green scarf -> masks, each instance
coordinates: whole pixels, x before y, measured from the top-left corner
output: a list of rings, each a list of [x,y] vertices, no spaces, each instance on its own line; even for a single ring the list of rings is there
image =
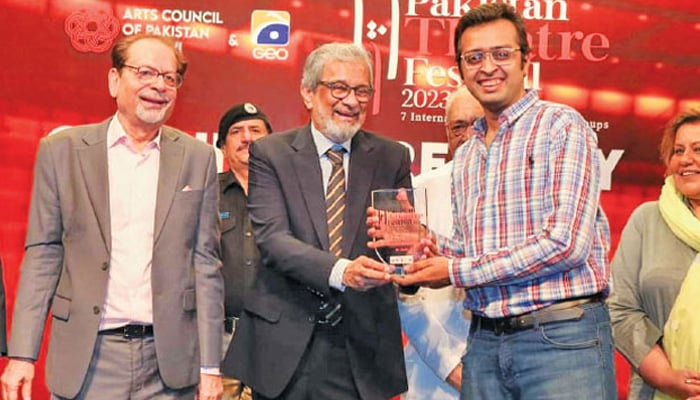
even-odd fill
[[[673,233],[681,240],[696,251],[700,252],[700,221],[686,205],[680,192],[676,189],[672,176],[667,176],[659,198],[659,209],[662,216]]]
[[[663,330],[664,351],[674,369],[681,368],[695,370],[700,366],[700,354],[697,350],[700,346],[700,313],[696,313],[697,305],[697,294],[700,289],[700,256],[697,256],[689,268],[675,300]],[[659,209],[662,216],[671,230],[678,238],[696,251],[700,251],[700,221],[685,203],[682,195],[675,187],[672,176],[667,176],[659,198]],[[653,400],[672,400],[671,396],[656,389]]]

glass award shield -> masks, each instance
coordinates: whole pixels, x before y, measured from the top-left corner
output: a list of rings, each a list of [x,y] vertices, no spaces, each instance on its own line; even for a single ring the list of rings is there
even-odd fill
[[[407,189],[381,189],[371,191],[372,207],[376,210],[379,221],[376,235],[373,239],[378,246],[375,250],[380,260],[395,267],[395,274],[403,274],[403,266],[410,264],[419,259],[421,254],[420,240],[427,235],[427,200],[425,188]]]

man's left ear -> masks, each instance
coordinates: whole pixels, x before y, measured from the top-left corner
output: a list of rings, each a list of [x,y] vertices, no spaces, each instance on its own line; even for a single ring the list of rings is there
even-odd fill
[[[300,86],[300,93],[302,97],[305,106],[307,110],[311,110],[312,108],[312,98],[314,93],[313,90],[311,90],[303,86]]]
[[[531,60],[532,56],[532,52],[529,53],[524,55],[523,55],[521,59],[521,63],[524,76],[527,76],[529,67]]]
[[[118,70],[115,68],[111,68],[108,73],[108,84],[110,95],[114,98],[116,98],[120,78],[120,74]]]

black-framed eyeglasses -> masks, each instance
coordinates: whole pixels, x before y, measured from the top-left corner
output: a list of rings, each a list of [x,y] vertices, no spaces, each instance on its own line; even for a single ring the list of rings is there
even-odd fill
[[[475,50],[466,52],[460,55],[460,59],[467,69],[474,69],[480,67],[486,57],[490,57],[492,62],[497,65],[502,66],[510,64],[513,61],[515,53],[523,50],[519,48],[515,48],[499,47],[486,50]]]
[[[132,69],[135,73],[139,81],[145,84],[152,83],[159,77],[162,77],[165,85],[171,88],[179,88],[183,82],[183,78],[181,74],[177,72],[161,72],[153,68],[146,66],[140,66],[140,67],[124,64],[122,66]]]
[[[367,85],[350,86],[342,82],[333,82],[319,81],[319,83],[329,88],[332,96],[338,100],[344,100],[350,93],[354,91],[356,99],[360,102],[368,102],[374,92],[373,88]]]

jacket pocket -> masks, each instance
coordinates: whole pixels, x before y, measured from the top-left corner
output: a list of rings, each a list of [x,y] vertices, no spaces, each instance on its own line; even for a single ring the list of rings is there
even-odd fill
[[[229,215],[231,216],[221,218],[221,228],[222,234],[227,232],[235,228],[236,226],[236,217],[232,215]],[[222,214],[221,212],[220,215]]]
[[[71,300],[67,298],[56,295],[53,300],[52,305],[52,313],[53,317],[63,321],[68,321],[70,314],[70,310]]]
[[[188,289],[183,292],[182,298],[183,300],[182,307],[183,305],[183,310],[188,311],[194,311],[196,308],[196,293],[194,289]]]
[[[262,319],[271,323],[276,323],[279,321],[281,313],[279,309],[272,304],[267,301],[262,300],[262,301],[254,297],[250,297],[244,302],[244,306],[245,310],[257,316]]]

